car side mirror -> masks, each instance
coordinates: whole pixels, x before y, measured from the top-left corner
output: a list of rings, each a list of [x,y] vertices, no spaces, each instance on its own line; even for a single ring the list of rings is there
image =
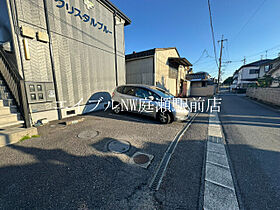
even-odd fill
[[[152,101],[156,100],[155,99],[153,96],[149,96],[148,99]]]

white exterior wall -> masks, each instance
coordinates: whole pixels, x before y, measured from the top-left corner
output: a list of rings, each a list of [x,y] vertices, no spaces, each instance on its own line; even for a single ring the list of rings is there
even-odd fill
[[[261,69],[258,67],[245,67],[241,69],[238,73],[237,87],[238,86],[242,88],[246,87],[246,83],[247,84],[253,83],[253,81],[245,81],[243,80],[252,79],[257,79],[258,77],[258,73],[254,74],[250,74],[250,70],[253,69]]]

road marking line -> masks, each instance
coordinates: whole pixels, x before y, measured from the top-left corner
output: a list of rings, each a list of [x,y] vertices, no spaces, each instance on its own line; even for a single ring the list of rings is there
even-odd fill
[[[229,167],[227,166],[221,165],[223,164],[215,163],[210,161],[206,161],[206,163],[210,163],[210,164],[218,166],[224,168],[229,169]]]
[[[179,142],[184,134],[190,126],[196,117],[199,113],[196,113],[188,122],[181,131],[180,130],[170,144],[161,161],[157,169],[156,173],[155,173],[151,182],[149,186],[152,190],[159,190],[161,183],[165,174],[170,160],[172,155],[174,152]]]
[[[234,188],[232,188],[228,186],[222,184],[214,181],[212,180],[205,179],[205,181],[207,181],[219,186],[229,189],[234,191]]]
[[[225,150],[224,141],[223,137],[221,124],[217,113],[210,113],[209,116],[209,121],[208,132],[206,156],[205,165],[204,192],[204,196],[203,209],[226,209],[239,209],[239,207],[235,190],[233,181],[232,176],[228,162],[228,158]],[[220,164],[220,161],[214,158],[209,161],[209,152],[214,152],[220,154],[220,158],[224,158],[222,162],[226,164],[226,166]],[[229,195],[225,197],[227,198],[222,198],[221,195]],[[206,183],[208,182],[214,184],[214,186]],[[225,188],[231,191],[225,191],[224,187]],[[212,164],[211,172],[209,170]],[[214,169],[216,168],[212,166],[221,167]]]

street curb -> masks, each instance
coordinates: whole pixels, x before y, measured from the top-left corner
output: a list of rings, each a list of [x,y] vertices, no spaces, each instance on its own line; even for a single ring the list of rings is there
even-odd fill
[[[217,112],[214,113],[209,113],[208,136],[207,143],[206,156],[204,174],[205,174],[204,183],[203,209],[240,209],[233,179],[233,175],[229,163],[229,157],[227,151],[226,152],[225,140],[221,123]]]

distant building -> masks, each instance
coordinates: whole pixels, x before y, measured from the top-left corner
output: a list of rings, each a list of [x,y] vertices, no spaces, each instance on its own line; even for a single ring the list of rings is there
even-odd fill
[[[280,57],[277,58],[272,61],[274,62],[271,62],[271,68],[267,73],[267,75],[270,75],[273,79],[271,86],[272,87],[280,87]]]
[[[189,95],[190,91],[190,82],[187,81],[185,77],[188,72],[192,70],[189,68],[193,65],[185,58],[180,57],[178,50],[174,47],[170,48],[157,48],[149,50],[126,55],[126,84],[143,84],[157,86],[164,89],[168,91],[172,94],[176,96],[180,96],[184,97]]]
[[[216,90],[216,85],[214,81],[211,77],[207,72],[197,72],[199,73],[194,73],[186,75],[186,79],[191,82],[191,90],[190,95],[193,96],[213,96]]]
[[[264,59],[266,60],[261,60],[247,64],[242,66],[236,71],[235,72],[233,76],[233,84],[231,85],[231,89],[245,89],[251,84],[256,84],[259,78],[265,74],[265,68],[269,68],[269,64],[271,61],[271,59]]]

